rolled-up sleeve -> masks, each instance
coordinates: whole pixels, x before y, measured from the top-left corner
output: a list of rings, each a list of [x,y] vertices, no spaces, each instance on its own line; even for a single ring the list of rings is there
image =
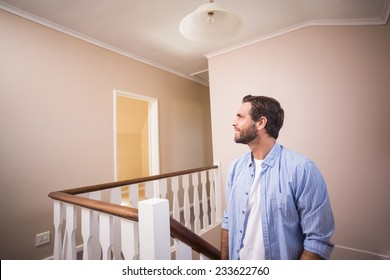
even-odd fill
[[[334,219],[325,181],[317,168],[313,162],[308,162],[303,165],[300,173],[298,186],[298,208],[301,218],[301,225],[304,236],[304,249],[319,255],[325,259],[329,259],[334,246],[331,242],[331,236],[333,235],[335,227]]]

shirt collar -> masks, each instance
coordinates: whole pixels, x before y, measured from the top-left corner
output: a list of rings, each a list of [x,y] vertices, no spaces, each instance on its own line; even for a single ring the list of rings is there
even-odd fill
[[[262,164],[264,164],[272,167],[273,166],[274,166],[276,160],[279,155],[282,148],[282,146],[276,142],[275,143],[275,144],[267,155]],[[253,156],[251,152],[249,152],[249,155],[247,165],[248,167],[252,167],[254,164]]]
[[[275,163],[281,151],[282,147],[281,145],[276,142],[275,143],[274,145],[266,157],[262,163],[272,167]]]

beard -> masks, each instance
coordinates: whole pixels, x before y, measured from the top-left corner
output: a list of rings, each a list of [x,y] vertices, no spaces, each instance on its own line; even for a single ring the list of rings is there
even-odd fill
[[[247,144],[256,139],[258,135],[255,123],[251,123],[253,124],[248,128],[244,130],[241,130],[239,134],[237,135],[235,135],[234,140],[236,143]]]

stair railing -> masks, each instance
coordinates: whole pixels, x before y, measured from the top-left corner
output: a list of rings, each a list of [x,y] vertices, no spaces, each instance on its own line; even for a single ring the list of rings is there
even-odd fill
[[[54,221],[55,233],[53,259],[77,259],[77,250],[76,239],[80,240],[83,255],[82,259],[139,259],[141,247],[139,232],[139,218],[137,206],[140,199],[140,189],[144,188],[146,199],[169,199],[170,225],[170,234],[173,238],[174,242],[173,248],[177,259],[188,259],[192,250],[200,253],[201,258],[219,259],[219,250],[198,236],[219,225],[222,217],[218,165],[212,166],[164,174],[129,180],[73,189],[50,193],[49,195],[54,201]],[[122,198],[123,191],[128,187],[128,196]],[[81,230],[78,230],[78,224],[81,224]]]

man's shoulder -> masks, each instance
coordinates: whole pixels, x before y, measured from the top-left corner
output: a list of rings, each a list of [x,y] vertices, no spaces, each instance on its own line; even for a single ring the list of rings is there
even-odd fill
[[[304,155],[300,153],[293,150],[287,148],[283,146],[280,147],[282,147],[281,152],[282,150],[282,156],[290,159],[294,159],[298,161],[310,161],[310,159]]]
[[[282,146],[281,152],[280,154],[282,161],[286,163],[291,166],[292,165],[298,166],[301,165],[313,164],[314,162],[310,159],[304,155],[293,150],[289,149],[286,148]]]

